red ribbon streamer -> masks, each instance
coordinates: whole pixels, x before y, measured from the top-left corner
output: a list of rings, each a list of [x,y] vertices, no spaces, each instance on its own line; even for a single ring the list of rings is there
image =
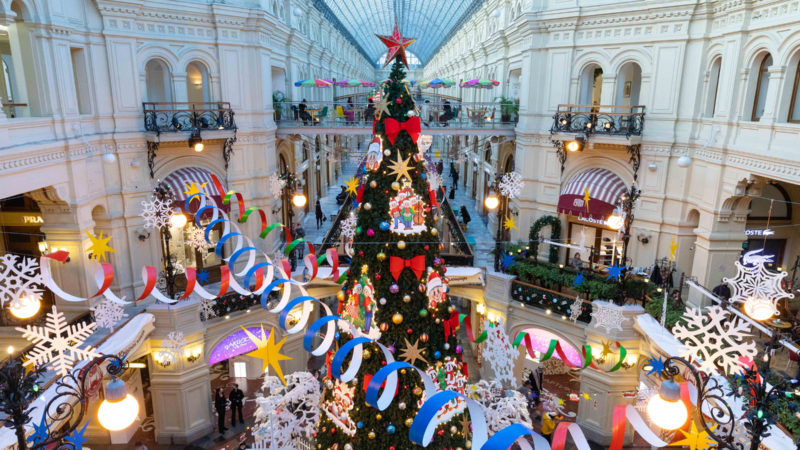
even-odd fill
[[[395,281],[398,281],[399,276],[404,269],[407,268],[411,269],[418,280],[420,279],[425,270],[425,255],[419,255],[409,259],[404,259],[399,257],[393,256],[390,257],[390,271]]]
[[[397,120],[390,118],[384,119],[384,126],[386,135],[391,144],[394,145],[395,140],[400,131],[406,131],[412,139],[415,144],[421,131],[421,121],[419,117],[415,116],[410,118],[404,122],[398,122]]]

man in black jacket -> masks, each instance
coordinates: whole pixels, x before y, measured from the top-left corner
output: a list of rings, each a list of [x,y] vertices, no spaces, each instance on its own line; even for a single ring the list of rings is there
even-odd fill
[[[237,410],[238,412],[239,423],[240,422],[244,425],[243,414],[243,405],[244,395],[243,391],[239,389],[238,384],[234,384],[234,388],[230,393],[228,398],[231,404],[231,417],[232,427],[236,427],[237,421]]]

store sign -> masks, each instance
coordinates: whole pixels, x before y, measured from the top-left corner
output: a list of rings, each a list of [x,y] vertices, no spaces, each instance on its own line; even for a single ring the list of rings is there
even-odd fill
[[[578,221],[588,223],[604,226],[606,226],[606,220],[603,218],[597,218],[583,217],[577,216],[579,217],[576,217]]]
[[[745,235],[748,236],[771,236],[775,234],[774,230],[768,229],[746,229],[745,231]]]
[[[25,224],[43,224],[43,219],[41,216],[31,215],[24,215],[26,216],[22,216],[23,222]]]
[[[28,212],[9,212],[5,211],[5,212],[0,213],[0,223],[4,226],[38,226],[43,224],[44,222],[42,215],[40,214]]]
[[[224,339],[214,348],[209,356],[209,366],[217,363],[242,354],[248,353],[257,349],[257,345],[252,341],[245,331],[240,329]],[[259,339],[266,339],[269,333],[260,327],[252,327],[247,329],[252,335]]]

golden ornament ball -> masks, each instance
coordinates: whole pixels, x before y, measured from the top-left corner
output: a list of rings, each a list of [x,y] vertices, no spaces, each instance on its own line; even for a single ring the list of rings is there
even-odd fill
[[[375,417],[378,421],[382,420],[382,416],[379,412]]]
[[[436,236],[437,234],[438,236],[438,229],[436,228],[432,228],[430,231],[432,235]]]
[[[371,210],[372,207],[371,203],[367,202],[363,204],[364,209],[368,211]]]
[[[377,255],[377,259],[382,262],[383,261],[386,259],[386,254],[382,252],[379,252]]]
[[[410,295],[407,294],[403,296],[403,301],[404,303],[408,303],[412,300],[411,299]]]
[[[397,248],[401,250],[405,249],[406,247],[406,242],[402,240],[401,240],[397,242]]]
[[[395,190],[399,190],[400,188],[400,184],[397,182],[393,182],[391,185],[392,189]]]
[[[362,355],[364,359],[369,359],[371,355],[371,353],[369,349],[365,349],[362,351]]]
[[[371,180],[369,185],[370,185],[371,188],[375,188],[377,186],[377,182],[375,180]]]
[[[339,301],[343,301],[345,299],[345,295],[343,290],[342,292],[341,290],[337,292],[337,298]]]
[[[413,390],[414,395],[421,396],[423,392],[421,388],[419,387],[415,387]]]
[[[393,323],[397,325],[401,324],[403,321],[403,315],[398,312],[393,315],[392,318]]]
[[[370,431],[368,434],[369,439],[375,439],[376,435],[374,431]]]
[[[405,420],[405,424],[408,428],[409,427],[413,424],[413,418],[408,418]]]

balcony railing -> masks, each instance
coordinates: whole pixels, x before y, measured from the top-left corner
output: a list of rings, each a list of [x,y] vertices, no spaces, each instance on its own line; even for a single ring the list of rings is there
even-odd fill
[[[577,133],[614,136],[641,136],[643,130],[645,111],[645,106],[603,105],[572,105],[566,104],[559,106],[554,116],[554,122],[551,129],[551,133]]]
[[[561,293],[516,280],[512,280],[511,298],[524,304],[529,305],[542,310],[549,314],[570,317],[572,313],[571,308],[575,301],[574,297],[567,296]],[[592,306],[591,302],[583,301],[582,310],[577,320],[584,323],[589,323],[591,320]]]
[[[143,105],[145,130],[156,133],[190,131],[196,128],[201,129],[236,130],[234,115],[229,102],[210,102],[206,103],[190,102],[145,102]]]
[[[282,102],[275,105],[275,120],[279,127],[310,127],[315,126],[343,128],[352,127],[371,127],[377,105],[366,103],[329,102],[307,102],[301,107],[301,102]],[[422,122],[422,129],[442,128],[497,129],[513,129],[517,122],[515,113],[508,114],[499,103],[493,102],[469,103],[460,103],[454,102],[450,104],[433,102],[417,104]]]

